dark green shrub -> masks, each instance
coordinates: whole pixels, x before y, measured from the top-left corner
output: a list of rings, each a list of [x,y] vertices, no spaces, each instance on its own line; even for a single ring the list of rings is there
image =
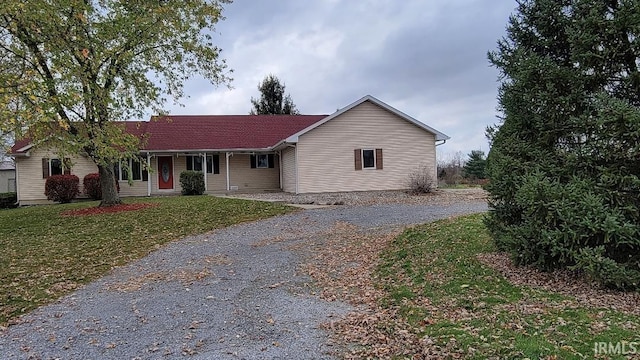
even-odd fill
[[[70,203],[79,193],[79,178],[75,175],[53,175],[48,177],[45,183],[45,194],[48,200],[50,200],[62,203]]]
[[[0,209],[4,209],[17,207],[17,193],[13,192],[9,192],[11,193],[0,193]]]
[[[637,137],[640,132],[640,92],[638,86],[640,71],[636,66],[628,68],[629,58],[640,59],[640,49],[607,34],[619,28],[619,38],[636,37],[626,25],[630,18],[639,19],[638,10],[627,6],[610,8],[595,0],[564,3],[550,0],[520,1],[517,14],[511,17],[507,37],[500,41],[498,51],[490,54],[490,61],[501,70],[504,81],[498,91],[503,120],[499,127],[487,129],[493,143],[487,161],[486,171],[489,178],[490,210],[485,223],[499,249],[509,251],[518,264],[531,264],[546,270],[565,268],[576,270],[607,286],[622,289],[640,289],[640,148]]]
[[[83,188],[85,195],[94,200],[101,200],[102,198],[101,186],[100,177],[99,173],[91,173],[86,175],[83,179]],[[119,183],[120,182],[116,181],[116,188],[119,193],[120,190]]]
[[[180,177],[180,182],[182,189],[182,195],[202,195],[205,190],[204,176],[203,172],[199,171],[191,171],[190,170],[181,172]]]

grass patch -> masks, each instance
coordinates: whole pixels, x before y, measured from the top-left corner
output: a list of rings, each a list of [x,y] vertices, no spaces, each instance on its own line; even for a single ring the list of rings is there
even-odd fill
[[[408,230],[394,240],[382,256],[382,261],[376,272],[378,284],[385,292],[379,306],[398,310],[396,322],[420,339],[427,339],[430,345],[455,358],[484,359],[488,358],[581,359],[594,357],[594,342],[635,342],[640,353],[640,317],[605,307],[597,308],[581,305],[574,297],[528,287],[512,285],[499,273],[484,265],[476,258],[477,254],[495,251],[489,236],[482,223],[482,214],[435,222]],[[609,354],[600,358],[626,358],[620,355]]]
[[[99,214],[88,216],[61,216],[62,212],[97,206],[98,202],[88,202],[69,204],[31,207],[0,211],[0,324],[4,324],[26,312],[51,301],[90,281],[102,276],[114,267],[123,265],[133,260],[143,257],[167,242],[189,235],[203,233],[235,224],[287,213],[295,210],[283,205],[271,203],[219,198],[211,196],[175,197],[127,199],[126,203],[150,203],[158,205],[131,212]]]

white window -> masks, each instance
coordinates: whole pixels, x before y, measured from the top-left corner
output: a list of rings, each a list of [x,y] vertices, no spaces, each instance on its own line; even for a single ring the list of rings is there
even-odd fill
[[[53,175],[57,175],[70,174],[70,167],[65,165],[65,163],[69,164],[69,159],[65,159],[65,162],[64,162],[57,158],[42,158],[42,163],[43,179]]]
[[[219,163],[219,155],[206,155],[206,172],[210,174],[220,174]],[[202,156],[186,156],[186,169],[196,171],[203,171],[203,167]]]
[[[378,148],[376,149],[355,149],[354,152],[355,158],[354,156],[355,171],[367,169],[383,170],[383,149]]]
[[[131,170],[131,177],[133,181],[148,181],[148,171],[144,167],[141,161],[133,159],[128,159],[115,166],[114,170],[116,175],[116,178],[122,181],[128,181],[128,171]]]
[[[259,168],[269,168],[269,159],[267,155],[265,154],[258,154],[260,155],[256,155],[256,167]]]
[[[363,149],[362,152],[362,160],[363,168],[375,168],[375,151],[371,149]]]
[[[251,155],[250,158],[251,164],[251,168],[258,168],[262,169],[267,168],[273,168],[275,167],[275,163],[274,154],[258,154],[254,155]]]

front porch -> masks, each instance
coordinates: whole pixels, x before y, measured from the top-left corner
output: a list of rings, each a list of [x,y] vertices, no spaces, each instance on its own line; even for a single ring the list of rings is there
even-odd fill
[[[121,184],[121,196],[152,195],[163,195],[180,194],[182,189],[180,185],[180,173],[187,170],[202,171],[205,177],[205,192],[209,194],[224,194],[234,192],[252,192],[281,191],[281,174],[280,157],[278,153],[272,152],[193,152],[168,153],[145,153],[150,170],[147,181],[134,182],[131,187],[126,184]],[[142,189],[145,185],[147,189]],[[140,193],[145,190],[144,194]]]

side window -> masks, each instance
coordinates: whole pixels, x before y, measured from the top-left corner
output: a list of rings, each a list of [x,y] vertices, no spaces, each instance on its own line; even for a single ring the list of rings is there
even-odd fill
[[[49,176],[56,175],[71,174],[70,163],[70,159],[65,158],[64,161],[60,159],[56,158],[48,159],[50,158],[42,158],[42,170],[43,178],[48,178]]]
[[[363,162],[363,168],[374,168],[375,166],[375,155],[374,150],[362,150],[362,155],[363,159],[362,164]]]
[[[383,153],[382,149],[378,148],[379,149],[354,149],[354,158],[355,170],[371,169],[375,169],[379,170],[383,169]]]
[[[130,159],[115,166],[114,169],[115,176],[118,180],[123,181],[128,181],[128,171],[131,170],[131,176],[133,181],[148,181],[148,171],[144,167],[141,161],[137,160]]]
[[[258,154],[254,155],[250,155],[251,168],[275,168],[275,159],[274,154]]]
[[[217,155],[207,155],[207,163],[206,165],[207,169],[207,173],[218,174],[220,173],[219,164],[219,155],[215,154]]]

